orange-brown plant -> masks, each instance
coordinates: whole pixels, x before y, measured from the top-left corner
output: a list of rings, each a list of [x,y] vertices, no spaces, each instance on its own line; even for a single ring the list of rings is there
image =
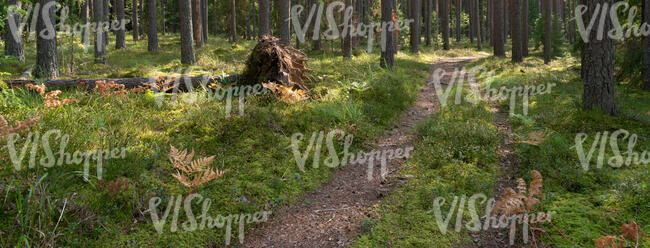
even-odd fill
[[[130,181],[126,178],[119,178],[112,181],[100,180],[99,181],[99,186],[107,191],[109,195],[114,196],[119,194],[128,190],[130,186]]]
[[[51,108],[57,108],[57,107],[69,104],[79,102],[76,100],[67,99],[59,100],[58,95],[62,93],[60,90],[55,90],[57,91],[52,91],[45,94],[44,99],[44,103],[46,107]]]
[[[268,83],[262,83],[263,87],[267,88],[275,94],[284,102],[291,104],[304,100],[309,98],[307,92],[303,90],[290,87],[280,84],[270,82]]]
[[[646,239],[650,241],[639,225],[636,224],[634,220],[630,220],[630,222],[626,224],[622,224],[621,228],[623,235],[618,236],[614,235],[601,237],[595,241],[595,248],[623,248],[626,239],[634,243],[638,244],[640,237],[639,233]]]
[[[528,188],[525,181],[522,177],[517,179],[518,184],[517,191],[509,187],[504,189],[505,192],[503,197],[495,203],[495,206],[492,213],[495,214],[509,215],[527,213],[533,211],[536,205],[540,203],[538,197],[542,196],[543,179],[541,173],[534,169],[531,173],[533,179]]]
[[[40,116],[30,119],[26,121],[14,121],[14,126],[17,126],[15,127],[11,127],[8,123],[6,119],[1,115],[0,116],[0,132],[3,138],[13,133],[17,133],[17,132],[29,130],[31,126],[40,120]]]
[[[169,156],[170,160],[172,163],[173,167],[177,169],[177,173],[171,175],[175,178],[183,185],[189,188],[195,189],[204,184],[223,176],[227,170],[222,171],[213,169],[208,167],[214,160],[216,156],[212,156],[193,160],[195,154],[193,149],[189,154],[186,150],[179,150],[172,146],[171,145]]]
[[[122,94],[126,94],[127,92],[124,85],[120,84],[117,84],[113,81],[109,81],[104,80],[100,81],[96,81],[95,88],[95,90],[105,97],[108,97]]]

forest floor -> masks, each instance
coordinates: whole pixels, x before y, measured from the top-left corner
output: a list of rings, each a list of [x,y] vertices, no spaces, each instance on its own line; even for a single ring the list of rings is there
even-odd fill
[[[250,235],[244,243],[245,247],[347,247],[363,228],[362,219],[369,217],[369,209],[384,197],[392,193],[394,188],[405,182],[409,177],[401,177],[396,173],[405,160],[391,160],[387,165],[385,178],[382,174],[379,162],[375,162],[372,180],[367,180],[368,175],[368,161],[362,164],[349,165],[336,172],[326,184],[306,196],[301,200],[302,204],[285,208],[281,210],[268,222],[262,225]],[[439,110],[436,97],[436,91],[433,84],[429,84],[420,91],[417,101],[408,109],[396,123],[385,130],[383,135],[372,145],[366,149],[394,150],[398,148],[406,149],[413,146],[415,126]],[[438,60],[432,67],[431,72],[439,68],[446,70],[443,81],[450,81],[454,70],[466,62],[480,57],[457,57]],[[432,76],[426,81],[431,81]]]

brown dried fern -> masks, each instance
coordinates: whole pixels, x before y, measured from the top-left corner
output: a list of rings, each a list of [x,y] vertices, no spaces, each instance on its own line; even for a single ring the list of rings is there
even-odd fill
[[[517,179],[518,185],[516,191],[511,188],[505,188],[504,196],[496,202],[492,212],[494,214],[508,215],[528,213],[531,212],[540,201],[535,197],[543,195],[541,190],[543,181],[541,173],[539,171],[533,170],[531,174],[533,178],[528,188],[525,181],[522,177]]]
[[[171,162],[174,168],[178,170],[176,174],[171,175],[186,187],[195,189],[204,184],[223,176],[227,170],[222,171],[213,169],[207,167],[215,160],[216,156],[205,157],[194,160],[193,159],[195,155],[194,150],[188,153],[187,150],[179,150],[173,146],[171,146],[169,156]]]

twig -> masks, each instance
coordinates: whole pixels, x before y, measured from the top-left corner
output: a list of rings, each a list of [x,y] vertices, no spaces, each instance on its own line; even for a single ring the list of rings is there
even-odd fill
[[[67,197],[64,202],[64,205],[59,217],[59,218],[52,233],[54,234],[59,224],[66,207],[67,203]]]

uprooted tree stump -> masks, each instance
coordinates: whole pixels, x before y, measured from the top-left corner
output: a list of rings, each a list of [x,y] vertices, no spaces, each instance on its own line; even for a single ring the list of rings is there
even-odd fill
[[[246,84],[254,84],[271,82],[295,89],[299,89],[311,94],[309,90],[303,83],[308,79],[306,73],[311,71],[305,66],[308,59],[304,53],[299,50],[289,46],[281,44],[279,39],[271,36],[264,36],[258,43],[253,50],[246,63],[246,68],[243,74],[241,83]]]

